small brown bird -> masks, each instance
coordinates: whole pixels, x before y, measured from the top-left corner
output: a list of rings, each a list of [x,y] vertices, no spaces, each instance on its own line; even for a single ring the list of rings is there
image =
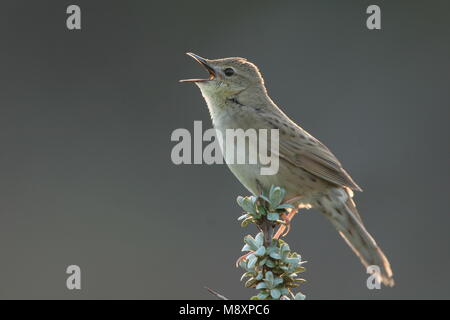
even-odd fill
[[[256,196],[262,193],[267,194],[272,185],[283,187],[286,191],[286,201],[294,204],[296,209],[291,211],[286,218],[288,222],[300,208],[316,208],[322,212],[335,227],[366,268],[373,265],[379,267],[378,279],[388,286],[394,286],[393,274],[389,262],[372,237],[365,228],[353,200],[353,190],[361,191],[361,189],[343,168],[341,164],[326,146],[299,126],[280,110],[267,94],[263,79],[257,67],[243,58],[206,59],[192,53],[187,53],[207,69],[210,78],[185,80],[181,82],[194,82],[200,89],[206,101],[215,129],[223,133],[228,129],[279,129],[279,171],[273,175],[260,175],[261,164],[241,164],[227,163],[230,169],[243,185]],[[285,230],[280,229],[274,237],[280,237]]]

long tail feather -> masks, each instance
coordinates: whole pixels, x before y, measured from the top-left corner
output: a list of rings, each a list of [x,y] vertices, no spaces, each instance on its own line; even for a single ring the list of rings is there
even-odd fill
[[[393,274],[388,260],[375,241],[365,228],[360,217],[352,198],[351,190],[337,188],[333,188],[324,197],[317,202],[318,207],[335,227],[346,242],[354,252],[360,259],[362,263],[366,268],[373,265],[378,267],[380,271],[378,275],[380,281],[387,286],[394,286]]]

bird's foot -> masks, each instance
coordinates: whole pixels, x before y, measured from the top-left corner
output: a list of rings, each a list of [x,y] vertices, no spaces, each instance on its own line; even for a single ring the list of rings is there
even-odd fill
[[[287,215],[284,213],[279,216],[283,220],[284,224],[280,226],[273,238],[277,240],[281,237],[283,237],[287,235],[290,231],[291,227],[290,223],[293,218],[298,211],[297,209],[290,209],[288,214]]]

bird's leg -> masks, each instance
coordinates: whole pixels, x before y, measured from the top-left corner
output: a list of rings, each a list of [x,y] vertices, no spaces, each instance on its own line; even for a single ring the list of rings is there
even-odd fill
[[[284,224],[280,225],[280,226],[277,231],[275,235],[274,234],[274,239],[278,240],[282,235],[285,231],[287,227],[288,226],[289,226],[287,221],[286,220],[286,216],[288,216],[284,213],[282,213],[281,215],[280,213],[280,217],[286,224],[286,225]],[[288,229],[289,231],[289,228]]]
[[[286,213],[280,214],[280,218],[284,221],[285,224],[280,226],[276,233],[274,237],[274,239],[278,239],[285,236],[290,232],[290,227],[291,229],[290,223],[293,218],[298,211],[298,207],[293,209],[288,209],[288,215],[284,214]],[[294,203],[300,199],[301,199],[301,196],[297,196],[285,202],[289,204],[290,204]]]
[[[292,219],[298,211],[298,209],[289,209],[289,213],[287,215],[284,213],[280,215],[280,217],[284,222],[285,224],[280,226],[276,233],[274,237],[274,239],[278,239],[285,236],[290,232],[290,227],[291,229],[290,223]]]

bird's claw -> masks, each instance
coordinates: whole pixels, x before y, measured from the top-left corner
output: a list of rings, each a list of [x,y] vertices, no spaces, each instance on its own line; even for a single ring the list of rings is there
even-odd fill
[[[273,238],[277,240],[281,237],[285,237],[290,231],[291,227],[291,221],[293,217],[297,212],[297,210],[293,209],[291,209],[289,213],[287,215],[284,213],[280,215],[280,217],[284,223],[279,228]]]

